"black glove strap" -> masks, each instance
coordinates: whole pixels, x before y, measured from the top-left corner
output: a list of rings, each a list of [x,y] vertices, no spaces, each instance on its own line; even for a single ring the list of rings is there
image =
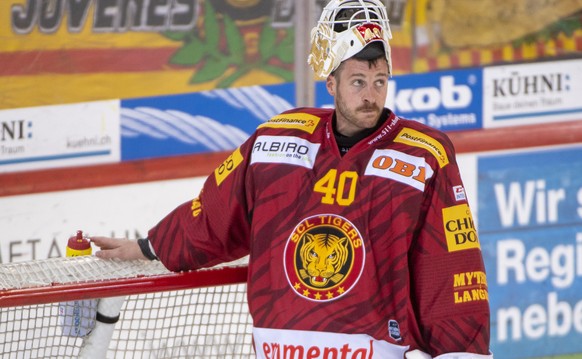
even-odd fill
[[[143,254],[147,259],[152,260],[156,260],[158,259],[156,255],[152,252],[149,241],[146,237],[145,239],[138,239],[137,242]]]

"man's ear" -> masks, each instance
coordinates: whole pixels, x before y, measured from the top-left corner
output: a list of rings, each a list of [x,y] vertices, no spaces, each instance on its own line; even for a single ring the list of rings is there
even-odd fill
[[[336,85],[337,83],[334,75],[329,75],[326,80],[326,87],[328,92],[331,96],[335,96],[336,94]]]

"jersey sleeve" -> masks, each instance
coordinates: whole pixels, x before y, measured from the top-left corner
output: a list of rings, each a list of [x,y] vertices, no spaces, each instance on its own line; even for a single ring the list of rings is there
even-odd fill
[[[489,307],[486,275],[477,233],[457,164],[453,147],[447,136],[438,139],[446,151],[446,161],[435,161],[432,166],[436,168],[434,174],[427,185],[422,209],[425,217],[416,230],[415,240],[410,251],[411,293],[420,334],[419,343],[424,343],[424,348],[418,348],[436,358],[447,353],[467,354],[458,358],[489,357]]]
[[[203,267],[207,267],[241,258],[249,253],[249,243],[250,221],[246,194],[247,154],[255,137],[251,136],[245,143],[238,148],[221,164],[214,171],[206,180],[198,197],[184,203],[177,207],[148,232],[148,237],[158,258],[169,269],[173,271],[191,270]]]

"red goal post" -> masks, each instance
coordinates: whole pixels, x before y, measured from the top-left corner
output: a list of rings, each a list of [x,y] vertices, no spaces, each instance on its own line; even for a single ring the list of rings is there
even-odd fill
[[[253,354],[251,333],[252,325],[246,301],[246,287],[247,267],[244,261],[205,270],[177,273],[168,272],[158,261],[134,261],[102,260],[93,256],[60,258],[0,265],[0,358],[193,358],[252,358]],[[90,303],[95,303],[98,314],[82,310],[77,312],[78,326],[88,326],[77,333],[72,332],[72,321],[67,321],[64,308],[88,308]],[[120,321],[111,324],[107,319],[118,317]]]

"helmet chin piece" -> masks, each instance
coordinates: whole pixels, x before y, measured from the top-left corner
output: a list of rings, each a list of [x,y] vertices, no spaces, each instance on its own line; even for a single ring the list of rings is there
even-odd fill
[[[317,75],[324,78],[337,69],[342,62],[353,57],[360,59],[372,59],[384,55],[388,63],[389,72],[392,73],[391,59],[389,41],[392,37],[390,30],[385,6],[378,0],[331,0],[329,4],[325,7],[317,24],[311,31],[311,51],[308,59],[308,63]]]

